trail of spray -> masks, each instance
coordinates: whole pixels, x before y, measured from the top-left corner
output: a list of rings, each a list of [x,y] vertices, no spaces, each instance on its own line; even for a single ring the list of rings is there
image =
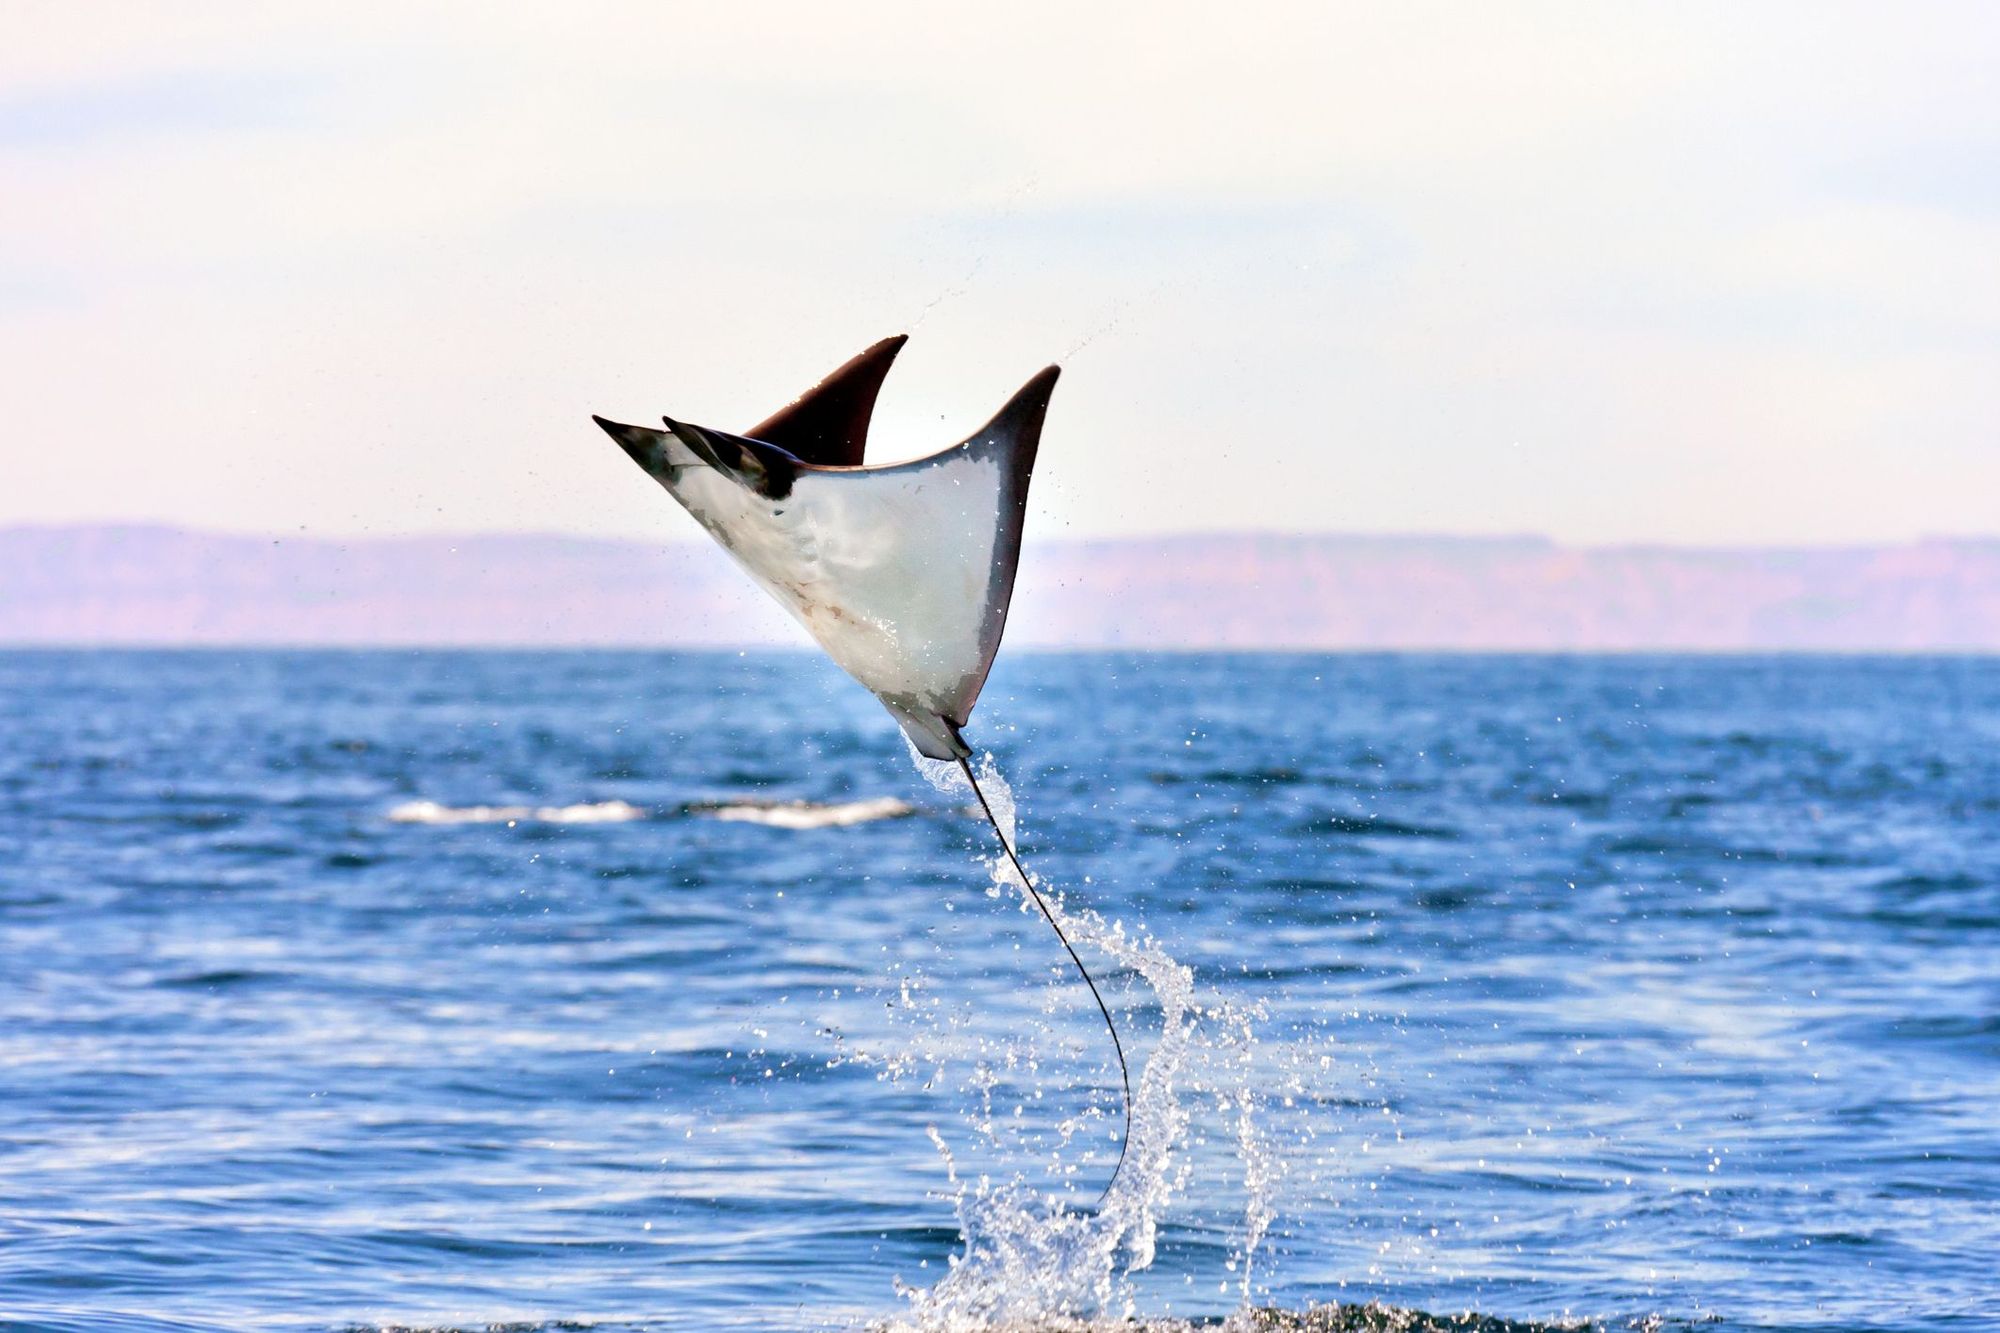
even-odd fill
[[[1258,1140],[1256,1096],[1241,1081],[1247,1078],[1257,1010],[1212,1000],[1198,1004],[1193,972],[1148,935],[1132,933],[1087,908],[1067,908],[1060,895],[1024,882],[1010,856],[989,859],[996,890],[1018,892],[1024,910],[1043,910],[1069,942],[1107,957],[1145,981],[1159,1004],[1160,1033],[1137,1078],[1123,1165],[1094,1212],[1077,1209],[1061,1197],[1050,1197],[1021,1178],[962,1180],[941,1134],[931,1131],[951,1179],[965,1250],[951,1258],[949,1275],[929,1289],[902,1288],[907,1312],[881,1326],[890,1333],[956,1333],[1076,1317],[1122,1319],[1135,1313],[1130,1275],[1151,1266],[1155,1257],[1160,1216],[1187,1182],[1186,1141],[1190,1115],[1183,1093],[1213,1092],[1233,1116],[1249,1201],[1241,1250],[1241,1292],[1246,1304],[1252,1292],[1251,1262],[1270,1219],[1277,1160]],[[1009,846],[1015,841],[1015,802],[1010,788],[988,755],[978,774],[986,808]],[[960,800],[971,794],[956,764],[919,759],[918,767],[936,789]],[[1189,1061],[1198,1055],[1238,1067],[1230,1087],[1206,1086]]]

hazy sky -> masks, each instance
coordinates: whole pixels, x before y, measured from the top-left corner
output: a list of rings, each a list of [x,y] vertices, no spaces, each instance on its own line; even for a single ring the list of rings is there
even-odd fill
[[[1043,363],[1065,365],[1045,438],[1029,537],[1197,529],[1542,532],[1573,541],[1832,542],[2000,531],[2000,5],[1813,4],[1208,6],[554,5],[519,6],[13,4],[0,54],[0,351],[6,359],[0,523],[117,518],[314,535],[501,528],[686,537],[693,527],[589,422],[588,413],[745,427],[879,336],[914,334],[880,402],[874,459],[926,453],[966,435]]]

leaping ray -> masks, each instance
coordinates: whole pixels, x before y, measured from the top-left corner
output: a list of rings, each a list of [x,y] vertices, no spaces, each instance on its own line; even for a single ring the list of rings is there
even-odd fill
[[[1057,366],[1039,371],[978,433],[925,459],[884,466],[862,466],[866,432],[879,386],[906,338],[898,335],[869,347],[790,405],[740,436],[664,418],[665,431],[593,418],[635,462],[674,496],[751,577],[795,617],[841,668],[878,697],[922,755],[958,763],[1015,872],[1055,931],[1097,1003],[1117,1052],[1124,1097],[1124,1136],[1113,1183],[1129,1146],[1132,1112],[1129,1072],[1117,1029],[1102,995],[994,816],[969,762],[972,751],[961,735],[999,648],[1015,578],[1028,487]]]

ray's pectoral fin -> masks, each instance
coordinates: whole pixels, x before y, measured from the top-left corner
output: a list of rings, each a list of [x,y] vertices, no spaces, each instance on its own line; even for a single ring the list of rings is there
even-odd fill
[[[805,463],[824,467],[854,467],[863,464],[866,437],[881,384],[908,335],[897,335],[878,342],[844,364],[789,405],[743,433],[746,437],[779,447]]]
[[[923,579],[909,587],[910,623],[897,626],[924,644],[924,685],[916,691],[888,691],[856,673],[879,697],[921,753],[933,759],[964,759],[972,752],[960,734],[986,681],[1003,635],[1017,572],[1029,485],[1052,389],[1060,370],[1052,365],[1034,377],[979,431],[958,446],[935,456],[881,472],[907,486],[907,532],[930,539]],[[949,607],[955,589],[976,589],[974,604]],[[947,507],[941,514],[929,508],[943,502]]]
[[[669,433],[680,441],[701,461],[768,499],[781,500],[790,494],[801,465],[800,460],[782,449],[760,441],[663,418]]]
[[[981,629],[981,659],[977,675],[954,720],[963,726],[1000,645],[1014,585],[1023,533],[1028,491],[1052,389],[1060,373],[1057,366],[1049,366],[1032,378],[965,447],[972,456],[991,460],[998,471],[997,519],[992,556],[992,570]]]
[[[801,463],[785,451],[761,442],[664,418],[665,431],[619,423],[594,415],[592,419],[615,441],[637,465],[673,493],[683,472],[690,467],[708,467],[767,499],[776,501],[789,495]]]
[[[613,439],[639,467],[663,486],[670,486],[676,465],[670,446],[673,437],[662,431],[615,422],[593,414],[592,420]]]

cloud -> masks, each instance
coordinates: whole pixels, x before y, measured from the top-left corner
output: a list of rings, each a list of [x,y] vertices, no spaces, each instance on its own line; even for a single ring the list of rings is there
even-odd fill
[[[299,78],[220,71],[183,70],[167,74],[140,75],[107,83],[64,86],[0,98],[0,152],[70,153],[166,136],[233,134],[249,128],[296,128],[305,121],[309,98]]]
[[[27,204],[0,215],[0,356],[33,369],[10,428],[21,445],[0,521],[94,516],[320,532],[500,528],[682,535],[678,519],[589,433],[585,412],[751,422],[878,335],[918,329],[880,407],[884,452],[910,454],[956,439],[1045,360],[1072,360],[1051,425],[1034,521],[1077,534],[1227,527],[1543,531],[1572,540],[1857,540],[2000,528],[1999,404],[1986,384],[2000,312],[1994,197],[2000,122],[1983,63],[2000,19],[1984,6],[1939,7],[1928,25],[1843,6],[1017,8],[1002,21],[914,6],[436,9],[371,4],[95,14],[44,6],[0,58],[0,193]],[[79,410],[139,425],[107,478],[101,452],[69,448]]]

